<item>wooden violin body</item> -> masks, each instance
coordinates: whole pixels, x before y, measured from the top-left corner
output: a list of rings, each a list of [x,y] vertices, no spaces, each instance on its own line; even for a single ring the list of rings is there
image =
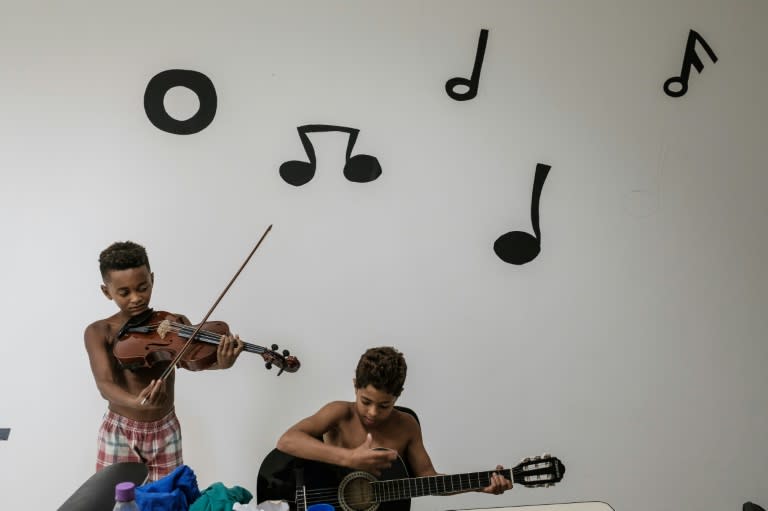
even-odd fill
[[[216,363],[218,346],[224,337],[231,334],[227,323],[220,321],[209,321],[199,325],[187,325],[179,322],[180,317],[168,312],[149,309],[144,313],[131,319],[118,331],[113,348],[113,354],[123,368],[132,369],[151,367],[161,363],[172,363],[183,350],[183,354],[178,362],[179,366],[192,371],[207,369]],[[244,351],[260,354],[265,361],[268,369],[276,365],[281,371],[296,372],[300,366],[300,362],[285,349],[281,354],[277,352],[277,346],[273,344],[271,350],[254,344],[244,343]],[[196,334],[194,340],[186,347],[192,334]]]

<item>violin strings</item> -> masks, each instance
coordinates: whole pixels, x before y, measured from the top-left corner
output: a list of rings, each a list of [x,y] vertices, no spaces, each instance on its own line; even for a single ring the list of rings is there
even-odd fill
[[[200,330],[197,335],[197,338],[207,343],[218,344],[221,342],[222,334],[218,334],[204,330]],[[170,325],[173,331],[189,335],[193,332],[195,328],[191,326],[173,322],[169,322]],[[266,348],[250,343],[243,341],[244,350],[247,351],[259,354],[265,352]],[[152,330],[157,330],[160,324],[151,324],[147,326]]]

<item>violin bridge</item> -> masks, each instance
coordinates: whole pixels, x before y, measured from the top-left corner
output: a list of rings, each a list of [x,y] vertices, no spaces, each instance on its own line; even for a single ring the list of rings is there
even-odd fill
[[[165,319],[167,320],[164,320],[159,324],[157,328],[157,332],[160,338],[164,339],[165,335],[171,330],[171,324],[170,320]]]

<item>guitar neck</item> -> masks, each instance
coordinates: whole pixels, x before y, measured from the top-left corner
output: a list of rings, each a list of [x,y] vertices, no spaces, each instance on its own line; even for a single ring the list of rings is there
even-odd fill
[[[508,469],[476,472],[448,475],[440,475],[412,478],[396,479],[372,482],[373,491],[377,502],[385,502],[431,495],[436,496],[483,489],[491,484],[491,477],[494,473],[498,473],[508,479],[512,480],[512,470]]]

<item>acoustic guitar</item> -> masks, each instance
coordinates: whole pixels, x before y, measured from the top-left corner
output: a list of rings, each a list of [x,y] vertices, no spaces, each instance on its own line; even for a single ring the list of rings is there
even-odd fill
[[[431,495],[443,495],[480,489],[489,486],[492,474],[499,473],[517,484],[528,487],[541,487],[553,485],[561,480],[566,468],[559,459],[547,455],[527,458],[511,469],[420,477],[409,477],[405,464],[400,456],[378,478],[367,472],[352,470],[334,465],[294,457],[275,449],[263,461],[258,472],[256,495],[258,503],[267,500],[282,500],[288,503],[291,511],[306,511],[310,505],[322,503],[331,504],[338,511],[402,511],[410,511],[410,498]]]

